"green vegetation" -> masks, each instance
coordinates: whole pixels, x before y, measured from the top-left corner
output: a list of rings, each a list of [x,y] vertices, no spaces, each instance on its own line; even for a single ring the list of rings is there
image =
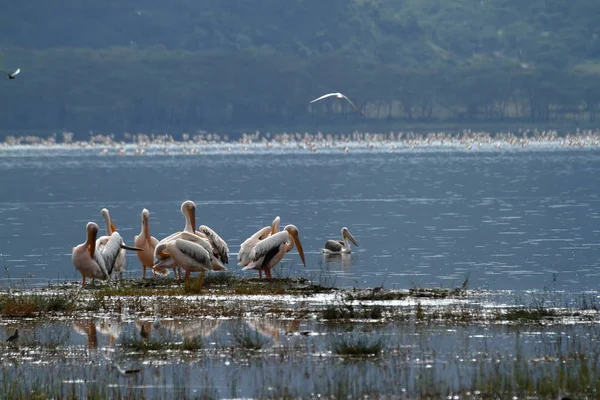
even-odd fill
[[[379,355],[383,350],[385,346],[382,338],[372,339],[364,335],[360,335],[356,336],[352,335],[344,335],[335,339],[332,346],[335,354],[346,356],[368,356]]]
[[[482,122],[593,123],[600,109],[600,33],[597,22],[600,6],[596,0],[517,1],[459,0],[448,2],[433,0],[330,0],[326,2],[294,0],[231,3],[212,0],[166,2],[133,0],[125,8],[118,2],[79,4],[71,0],[55,4],[33,0],[7,8],[0,18],[3,70],[19,66],[23,71],[17,80],[2,81],[0,126],[4,131],[76,131],[75,139],[87,139],[88,131],[121,132],[193,132],[200,129],[228,133],[259,129],[303,127],[310,130],[348,126],[359,128],[443,121],[462,124]],[[347,104],[332,100],[309,108],[308,102],[322,93],[340,90],[365,110],[368,119],[360,119]]]
[[[233,338],[235,347],[247,350],[260,350],[266,346],[269,342],[269,340],[263,336],[257,331],[246,327],[233,331]]]
[[[0,314],[4,317],[32,317],[42,313],[58,313],[56,312],[69,313],[75,311],[77,307],[77,297],[72,295],[64,294],[11,294],[10,293],[0,295]]]
[[[121,347],[125,350],[144,353],[152,351],[157,352],[170,350],[187,351],[194,352],[202,349],[204,346],[203,342],[197,338],[184,338],[183,342],[179,343],[174,342],[158,341],[139,339],[136,337],[131,337],[121,342]]]

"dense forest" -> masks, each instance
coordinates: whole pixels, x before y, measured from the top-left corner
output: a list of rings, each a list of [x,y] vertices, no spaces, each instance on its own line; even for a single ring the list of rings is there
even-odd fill
[[[115,132],[136,131],[253,130],[275,125],[290,131],[299,126],[350,126],[354,123],[388,124],[399,128],[405,123],[505,121],[544,123],[561,121],[594,123],[600,108],[600,3],[596,0],[450,0],[243,0],[103,1],[66,0],[56,3],[41,0],[13,3],[0,14],[0,63],[7,72],[20,66],[22,72],[15,80],[0,80],[0,130],[8,132],[66,130]],[[309,105],[310,100],[332,90],[344,92],[366,113],[363,118],[345,103],[332,99]]]

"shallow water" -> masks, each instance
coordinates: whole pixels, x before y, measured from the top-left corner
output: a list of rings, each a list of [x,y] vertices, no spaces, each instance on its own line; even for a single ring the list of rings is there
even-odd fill
[[[197,203],[197,223],[212,226],[228,243],[232,253],[236,253],[241,242],[280,214],[283,224],[297,224],[307,256],[307,268],[302,267],[295,249],[285,257],[285,265],[275,270],[283,276],[300,275],[342,286],[405,288],[416,286],[459,286],[467,276],[471,288],[526,290],[548,287],[570,293],[596,289],[600,283],[600,229],[598,225],[600,217],[600,150],[543,148],[513,150],[488,148],[481,152],[434,147],[413,151],[390,151],[386,148],[354,149],[349,153],[323,150],[316,153],[277,148],[246,151],[234,146],[233,151],[221,147],[195,154],[162,154],[159,150],[141,157],[102,155],[98,149],[50,149],[20,148],[0,150],[0,210],[1,260],[5,278],[28,279],[32,283],[44,283],[51,279],[80,279],[70,260],[71,248],[85,239],[85,223],[95,220],[103,228],[100,209],[107,206],[120,233],[129,244],[140,229],[140,211],[149,208],[151,233],[159,239],[183,227],[184,221],[178,207],[185,198]],[[360,245],[349,256],[325,257],[319,252],[326,239],[339,237],[342,225],[348,227]],[[128,276],[141,276],[141,268],[134,254],[128,254]],[[230,261],[229,269],[238,270]]]
[[[88,393],[92,390],[104,390],[111,397],[126,394],[155,398],[188,397],[243,398],[331,396],[354,397],[364,394],[383,394],[388,398],[402,396],[412,398],[430,393],[440,395],[478,390],[519,391],[519,375],[533,387],[545,378],[561,376],[561,387],[583,382],[583,369],[592,376],[599,366],[597,347],[600,336],[596,325],[579,324],[571,326],[470,326],[455,324],[432,326],[427,324],[401,323],[349,325],[311,321],[281,321],[265,319],[231,320],[196,320],[165,318],[155,326],[151,317],[143,320],[96,318],[89,318],[70,322],[56,322],[51,325],[25,322],[4,329],[8,335],[17,326],[21,331],[18,345],[2,345],[0,383],[19,382],[20,387],[44,388],[45,393]],[[335,354],[335,345],[343,338],[355,338],[361,336],[371,342],[379,338],[383,340],[384,352],[380,357],[354,358]],[[146,324],[150,343],[181,343],[186,338],[199,337],[202,347],[189,351],[174,350],[142,351],[127,347],[127,340],[143,341],[140,334],[142,324]],[[235,335],[242,331],[260,342],[263,348],[253,351],[243,349]],[[119,373],[118,368],[141,371],[128,374]],[[21,380],[25,376],[36,377]]]

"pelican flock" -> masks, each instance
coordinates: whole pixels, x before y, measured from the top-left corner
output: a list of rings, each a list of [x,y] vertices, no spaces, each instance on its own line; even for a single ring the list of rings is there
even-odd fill
[[[97,248],[97,244],[96,240],[98,232],[98,225],[93,222],[88,222],[86,229],[87,236],[85,242],[74,247],[72,253],[72,261],[75,267],[82,275],[82,287],[85,286],[85,282],[86,278],[108,280],[112,276],[115,264],[121,250],[122,249],[137,251],[141,251],[141,249],[124,245],[120,234],[116,231],[112,233],[101,251]]]
[[[150,267],[155,275],[167,275],[172,268],[176,278],[181,278],[181,269],[185,270],[185,279],[189,279],[191,273],[199,272],[203,276],[208,271],[225,271],[229,258],[229,248],[227,244],[216,231],[203,224],[196,231],[196,204],[189,199],[181,204],[180,210],[185,220],[184,230],[175,232],[160,240],[151,235],[149,224],[150,212],[144,208],[141,214],[141,232],[134,237],[134,246],[125,245],[111,218],[110,213],[105,207],[101,210],[106,226],[106,234],[98,238],[98,225],[94,222],[88,222],[86,226],[86,241],[73,248],[72,259],[74,266],[82,274],[82,288],[87,278],[109,281],[112,277],[121,278],[125,266],[126,250],[135,251],[143,270],[143,278],[146,279],[146,269]],[[296,247],[302,263],[306,268],[306,262],[298,228],[294,225],[288,225],[280,232],[280,219],[278,215],[269,226],[265,226],[243,242],[237,255],[238,266],[245,270],[257,270],[261,279],[263,271],[268,279],[272,279],[271,269],[278,265],[286,254]],[[342,231],[342,240],[328,240],[322,252],[351,252],[348,241],[358,246],[348,228],[344,227]]]

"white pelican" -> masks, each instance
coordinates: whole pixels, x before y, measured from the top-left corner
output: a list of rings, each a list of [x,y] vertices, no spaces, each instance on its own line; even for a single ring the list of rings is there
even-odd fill
[[[188,200],[182,203],[181,207],[181,211],[184,216],[186,223],[183,231],[175,233],[161,240],[157,245],[154,251],[154,262],[153,271],[162,274],[167,274],[167,268],[174,268],[174,272],[177,267],[186,267],[183,265],[178,265],[173,258],[166,260],[170,257],[170,253],[166,250],[166,246],[161,246],[160,253],[158,249],[160,245],[165,245],[169,242],[179,239],[190,241],[200,246],[208,252],[212,262],[212,270],[222,270],[226,269],[219,261],[214,254],[214,249],[208,240],[204,237],[205,235],[195,231],[195,213],[196,207],[194,202]],[[180,246],[185,246],[185,244],[180,244]],[[198,252],[197,256],[201,256]],[[181,276],[178,273],[178,278]],[[227,247],[225,243],[225,248]],[[191,271],[195,272],[196,270]]]
[[[229,250],[227,245],[225,241],[213,230],[209,227],[205,225],[201,225],[199,228],[199,231],[195,231],[196,234],[201,236],[208,240],[212,248],[212,252],[215,257],[223,262],[223,263],[228,264],[229,260]]]
[[[293,225],[287,225],[282,232],[277,233],[261,241],[254,246],[250,256],[252,260],[243,270],[248,270],[253,269],[260,270],[264,270],[268,279],[272,278],[270,270],[278,264],[286,253],[293,249],[295,243],[304,266],[306,266],[303,249],[299,239],[299,233],[297,227]]]
[[[278,232],[280,227],[280,218],[278,215],[273,221],[272,225],[264,227],[258,231],[240,245],[240,249],[237,256],[238,262],[237,266],[247,266],[252,260],[250,257],[252,250],[256,244],[270,236]],[[262,270],[259,270],[260,279],[262,277]]]
[[[146,268],[151,268],[154,264],[154,250],[159,241],[150,234],[149,221],[149,211],[144,208],[142,212],[141,233],[134,237],[134,246],[143,249],[143,251],[135,253],[143,266],[143,279],[146,279]]]
[[[341,93],[338,92],[334,93],[329,93],[315,99],[309,103],[313,103],[329,97],[334,96],[339,99],[344,99],[359,113],[364,116],[364,114],[360,109],[356,107],[352,101],[346,96]]]
[[[99,237],[96,242],[96,247],[100,253],[104,248],[107,244],[110,238],[117,230],[110,216],[108,209],[104,208],[101,211],[101,213],[104,218],[106,225],[106,235]],[[123,273],[125,269],[126,261],[126,251],[123,249],[121,249],[118,254],[114,266],[114,272],[119,279],[121,278]],[[112,273],[109,274],[112,276]]]
[[[351,253],[351,247],[347,240],[350,240],[355,246],[359,247],[355,240],[353,236],[350,232],[347,227],[341,228],[342,240],[328,240],[321,252],[330,254],[333,253]]]
[[[11,73],[10,72],[2,71],[0,71],[7,75],[9,79],[15,79],[16,77],[20,72],[20,68],[18,68],[18,69]]]
[[[158,257],[157,263],[153,266],[153,270],[160,274],[166,273],[166,268],[173,268],[176,266],[182,267],[186,270],[185,279],[189,278],[191,272],[202,272],[203,276],[205,271],[214,269],[211,255],[207,249],[200,244],[196,243],[185,238],[184,234],[182,237],[163,243],[159,243],[155,249],[155,253]],[[204,239],[197,237],[201,240],[205,240]]]
[[[114,267],[115,262],[121,249],[125,249],[137,251],[142,250],[124,245],[121,237],[117,231],[113,233],[101,252],[96,249],[96,239],[98,231],[98,225],[93,222],[89,222],[86,227],[87,237],[85,242],[73,248],[72,255],[72,261],[75,267],[82,275],[82,288],[85,284],[85,278],[96,278],[104,280],[108,280]]]

